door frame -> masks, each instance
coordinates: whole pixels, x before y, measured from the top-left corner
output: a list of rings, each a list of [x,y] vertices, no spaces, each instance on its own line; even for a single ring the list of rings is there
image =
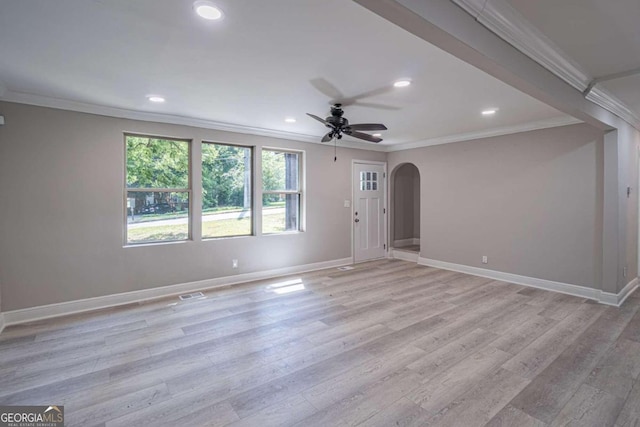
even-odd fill
[[[383,230],[384,242],[384,257],[389,258],[388,217],[389,219],[388,210],[388,186],[387,161],[377,161],[352,159],[351,164],[350,180],[351,182],[351,210],[350,214],[351,232],[351,253],[352,263],[355,264],[355,228],[354,224],[355,201],[355,194],[356,188],[354,185],[355,164],[366,164],[382,166],[383,168],[383,178],[382,182],[384,187],[383,194],[383,219],[384,226]]]

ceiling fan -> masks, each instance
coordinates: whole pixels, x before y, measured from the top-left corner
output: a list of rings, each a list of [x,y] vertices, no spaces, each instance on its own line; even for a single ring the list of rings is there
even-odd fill
[[[321,140],[321,142],[328,142],[334,139],[341,139],[343,134],[370,142],[379,143],[382,139],[359,131],[368,131],[387,130],[386,126],[382,124],[367,123],[365,124],[349,124],[349,122],[343,115],[342,104],[336,103],[331,108],[331,116],[324,119],[312,114],[307,113],[310,117],[326,125],[330,130]]]

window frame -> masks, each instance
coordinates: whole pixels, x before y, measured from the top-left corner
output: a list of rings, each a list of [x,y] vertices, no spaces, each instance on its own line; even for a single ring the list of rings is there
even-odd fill
[[[260,176],[261,180],[260,191],[260,234],[266,236],[301,233],[305,231],[305,178],[305,165],[304,161],[305,155],[305,151],[292,149],[275,147],[262,147],[260,153]],[[298,155],[298,190],[264,190],[263,167],[263,151],[268,151],[280,153],[289,153]],[[265,194],[275,194],[280,195],[297,194],[299,198],[298,217],[298,225],[296,230],[290,230],[271,232],[266,233],[263,231],[264,223],[263,219],[264,215],[264,200],[263,198]]]
[[[193,175],[192,171],[193,151],[192,146],[193,140],[188,138],[172,137],[157,135],[145,134],[130,132],[124,132],[123,137],[124,161],[124,171],[123,175],[124,179],[123,206],[123,231],[124,247],[136,247],[148,245],[171,244],[193,241],[192,229],[193,227],[193,194],[192,190],[193,184]],[[127,182],[128,166],[127,137],[133,137],[168,140],[187,143],[188,153],[187,188],[129,188]],[[166,192],[187,193],[189,201],[189,212],[187,216],[188,224],[188,234],[186,239],[174,240],[157,240],[132,243],[128,241],[128,192],[145,192],[149,193],[162,192]]]
[[[201,199],[200,214],[200,237],[201,241],[207,241],[223,239],[239,238],[256,236],[256,224],[255,187],[256,189],[255,167],[256,157],[255,159],[256,147],[253,145],[224,142],[218,142],[204,139],[200,141],[200,168],[201,172],[200,181],[200,188],[201,194],[204,187],[204,172],[202,166],[203,157],[202,154],[202,147],[206,144],[210,144],[227,146],[240,148],[249,149],[251,154],[250,168],[251,178],[250,176],[251,216],[251,233],[249,234],[206,237],[203,234],[203,225],[204,221],[202,219],[203,215],[202,208],[202,195],[199,195]]]

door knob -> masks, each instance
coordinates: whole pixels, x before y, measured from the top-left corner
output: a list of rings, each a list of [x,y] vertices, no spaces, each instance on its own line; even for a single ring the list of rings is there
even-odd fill
[[[357,217],[355,220],[356,224],[357,223],[360,221]]]

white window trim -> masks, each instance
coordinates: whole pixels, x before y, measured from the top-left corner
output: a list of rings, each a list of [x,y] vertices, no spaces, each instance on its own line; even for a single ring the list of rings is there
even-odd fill
[[[193,237],[192,229],[193,227],[193,195],[192,188],[193,184],[192,175],[193,140],[188,138],[172,137],[157,135],[143,134],[131,132],[125,132],[123,135],[124,166],[123,171],[124,186],[122,211],[123,213],[123,247],[127,248],[154,245],[182,243],[192,241]],[[127,184],[127,136],[145,138],[171,140],[175,141],[186,142],[188,147],[188,188],[129,188]],[[187,239],[162,241],[148,241],[136,243],[130,243],[128,240],[128,192],[147,192],[151,193],[158,192],[172,192],[187,193],[189,201],[188,226],[188,234]]]
[[[202,226],[203,222],[202,219],[203,215],[202,208],[202,200],[200,195],[200,214],[199,219],[200,225],[199,240],[204,241],[213,241],[227,239],[246,238],[256,236],[258,232],[256,223],[257,211],[257,205],[255,197],[256,195],[256,153],[258,150],[255,145],[236,143],[207,140],[200,140],[200,183],[199,181],[200,194],[202,194],[204,173],[202,169],[202,145],[207,144],[221,145],[249,149],[250,149],[251,155],[251,160],[250,164],[251,172],[251,230],[251,234],[241,235],[234,235],[214,237],[206,237],[203,235]]]
[[[267,146],[262,146],[260,150],[259,162],[260,185],[256,187],[257,199],[260,203],[256,203],[256,235],[265,236],[274,236],[304,233],[306,230],[306,151],[279,147]],[[263,203],[263,194],[299,194],[299,208],[298,229],[279,232],[265,233],[262,231]],[[263,151],[273,151],[283,153],[289,153],[298,154],[299,158],[298,163],[298,190],[263,190],[264,184],[262,173],[262,163]]]

